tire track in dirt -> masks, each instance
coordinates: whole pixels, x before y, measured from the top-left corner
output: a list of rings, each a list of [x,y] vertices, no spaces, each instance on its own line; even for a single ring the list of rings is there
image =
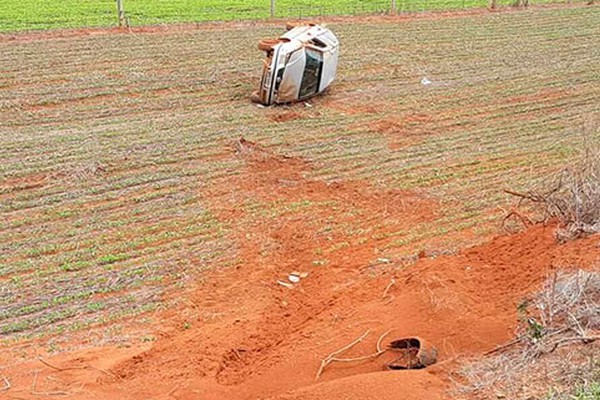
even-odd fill
[[[214,272],[191,299],[200,308],[222,316],[216,325],[158,343],[151,352],[120,367],[120,375],[125,378],[136,377],[141,371],[152,373],[148,368],[166,353],[172,354],[174,346],[184,349],[195,343],[211,343],[185,357],[169,358],[169,369],[177,372],[177,376],[206,376],[214,378],[219,385],[238,386],[280,362],[283,350],[293,346],[297,339],[307,335],[303,330],[310,321],[328,319],[332,307],[347,307],[361,295],[356,291],[351,299],[344,296],[350,288],[361,288],[361,269],[377,260],[377,251],[386,241],[372,238],[397,227],[400,220],[405,227],[435,219],[435,202],[408,192],[379,190],[365,183],[347,182],[328,183],[304,178],[312,167],[308,161],[273,154],[260,146],[242,139],[236,144],[236,156],[244,160],[245,167],[241,174],[218,185],[213,192],[213,212],[224,221],[234,221],[231,226],[238,248],[239,262],[235,268]],[[287,281],[288,274],[293,271],[308,272],[308,277],[291,290],[276,281]],[[369,226],[371,220],[392,221],[377,227]],[[346,236],[348,229],[362,233],[356,238]],[[264,206],[258,212],[247,204]],[[321,265],[319,257],[327,259],[327,265]],[[305,206],[306,210],[295,208]]]
[[[447,374],[454,357],[478,354],[510,338],[516,322],[516,304],[552,270],[577,264],[589,265],[591,258],[581,257],[581,250],[564,251],[555,244],[551,228],[538,227],[519,235],[501,237],[486,245],[467,250],[460,255],[421,260],[407,270],[397,265],[372,265],[381,241],[371,240],[333,251],[327,266],[313,266],[315,250],[323,247],[348,222],[373,214],[378,219],[400,221],[407,226],[436,218],[431,202],[405,192],[372,192],[372,186],[345,182],[333,184],[306,179],[303,174],[310,169],[310,163],[300,159],[277,156],[250,142],[240,141],[237,156],[244,158],[244,172],[215,189],[216,214],[228,221],[235,221],[233,228],[239,250],[239,262],[235,268],[212,272],[191,299],[200,308],[220,316],[210,323],[200,324],[189,332],[174,334],[156,343],[152,350],[118,367],[119,375],[136,388],[141,379],[187,379],[191,385],[174,392],[174,398],[187,399],[203,392],[209,399],[228,398],[248,399],[276,395],[298,387],[311,386],[282,398],[319,398],[318,393],[339,393],[342,400],[344,392],[335,381],[356,378],[351,387],[366,379],[364,374],[383,370],[381,359],[355,365],[331,367],[321,379],[328,383],[312,386],[319,358],[349,342],[367,327],[379,332],[392,328],[394,337],[421,335],[440,349],[441,366],[414,373],[401,391],[419,387],[421,392],[435,388],[431,398],[441,398],[445,385],[440,379]],[[249,201],[292,205],[307,198],[318,205],[300,216],[289,212],[264,213],[249,211],[245,204]],[[309,277],[292,289],[275,284],[293,270],[309,271]],[[382,301],[381,293],[391,279],[398,283],[391,290],[391,301]],[[318,230],[329,216],[337,222],[325,235]],[[387,389],[398,379],[386,372],[381,385]],[[353,356],[369,353],[377,334]],[[366,213],[346,214],[347,209],[360,209]],[[596,243],[589,241],[578,245],[592,248]],[[164,368],[153,370],[160,361]]]
[[[130,398],[190,399],[333,399],[444,399],[449,375],[459,366],[457,359],[479,355],[512,337],[517,321],[517,305],[554,270],[574,267],[593,268],[599,258],[597,236],[560,245],[556,244],[552,227],[537,226],[520,234],[502,236],[456,255],[424,257],[408,268],[397,263],[373,263],[377,248],[386,242],[370,238],[327,253],[329,264],[313,265],[315,251],[342,234],[350,222],[367,229],[370,215],[395,223],[377,227],[371,234],[395,226],[401,221],[406,226],[436,218],[432,202],[407,193],[374,191],[372,186],[346,182],[331,184],[304,178],[311,164],[303,160],[277,156],[249,142],[241,142],[237,156],[243,158],[243,172],[222,182],[213,191],[213,210],[218,217],[230,222],[239,257],[235,266],[209,271],[189,300],[189,308],[196,310],[198,318],[182,331],[181,309],[166,311],[161,316],[172,326],[162,329],[156,342],[147,350],[132,349],[128,358],[121,353],[112,361],[105,349],[92,349],[82,355],[66,355],[54,361],[62,366],[101,365],[111,373],[68,376],[68,372],[45,370],[40,375],[40,383],[59,374],[68,387],[76,387],[72,380],[86,383],[86,391],[72,398],[109,398],[126,393]],[[363,363],[330,365],[315,384],[315,373],[322,358],[354,340],[368,328],[373,334],[346,354],[353,357],[371,353],[379,334],[391,328],[389,339],[419,335],[439,349],[438,364],[421,371],[383,371],[387,355]],[[310,275],[292,289],[275,284],[293,270],[307,271]],[[5,373],[18,377],[21,387],[30,379],[31,365],[22,365],[20,372],[9,368]],[[316,205],[299,214],[284,206],[309,199]],[[332,217],[333,225],[323,232],[323,222]],[[383,299],[382,294],[393,278],[394,284]],[[254,205],[258,203],[274,206],[267,211]]]

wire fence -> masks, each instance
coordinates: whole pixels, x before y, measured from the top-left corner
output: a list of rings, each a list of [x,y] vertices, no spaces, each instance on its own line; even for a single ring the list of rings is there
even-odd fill
[[[0,8],[0,32],[8,32],[24,30],[91,27],[108,27],[118,25],[136,26],[175,23],[214,21],[249,20],[277,18],[299,19],[329,16],[409,13],[430,11],[457,10],[474,8],[518,6],[580,2],[592,3],[599,0],[355,0],[244,0],[113,0],[4,0],[4,4]]]

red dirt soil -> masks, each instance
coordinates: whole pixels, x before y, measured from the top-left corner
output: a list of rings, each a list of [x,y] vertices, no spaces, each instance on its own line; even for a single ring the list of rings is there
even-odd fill
[[[269,119],[274,122],[285,122],[302,118],[301,114],[295,111],[276,111],[276,112],[269,116]]]
[[[449,376],[462,358],[480,355],[511,338],[517,323],[516,306],[553,271],[561,268],[592,267],[598,260],[598,236],[558,245],[555,240],[552,227],[536,226],[523,233],[501,236],[455,255],[428,258],[423,255],[411,266],[378,259],[379,249],[385,242],[378,234],[436,219],[436,203],[408,192],[378,190],[361,182],[327,183],[307,178],[312,166],[305,161],[276,155],[242,138],[236,145],[236,155],[246,165],[241,174],[214,187],[207,198],[217,216],[234,224],[240,262],[233,267],[208,271],[187,303],[188,309],[169,310],[161,315],[166,324],[157,329],[157,341],[132,348],[96,348],[35,360],[20,346],[0,352],[1,373],[12,386],[1,394],[4,398],[27,399],[47,395],[68,395],[70,399],[240,399],[334,400],[371,399],[448,399]],[[438,363],[424,370],[386,371],[385,363],[391,361],[389,353],[360,363],[331,363],[316,381],[316,375],[322,359],[369,331],[369,336],[341,356],[357,357],[375,352],[378,337],[389,330],[382,344],[411,335],[425,338],[439,350]],[[341,246],[332,246],[341,232],[349,226],[372,233],[369,237]],[[272,203],[275,216],[254,215],[247,205],[249,201]],[[295,270],[309,274],[291,289],[277,283]],[[286,215],[285,208],[300,204],[311,206],[306,218],[295,219]],[[329,261],[324,266],[314,261],[320,250]],[[340,205],[332,209],[319,206],[325,202]],[[375,227],[373,221],[384,221]]]

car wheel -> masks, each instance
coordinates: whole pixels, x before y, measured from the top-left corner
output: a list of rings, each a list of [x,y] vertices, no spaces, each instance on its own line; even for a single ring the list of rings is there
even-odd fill
[[[270,51],[274,48],[273,47],[280,43],[281,42],[277,39],[264,39],[259,41],[258,45],[258,49],[262,51]]]

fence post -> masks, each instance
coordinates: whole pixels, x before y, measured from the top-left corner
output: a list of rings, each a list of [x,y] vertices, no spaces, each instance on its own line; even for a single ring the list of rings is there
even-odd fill
[[[391,14],[394,15],[398,12],[397,11],[396,0],[391,0]]]
[[[275,16],[276,11],[275,4],[275,0],[271,0],[270,5],[270,14],[271,18],[274,18]]]
[[[123,0],[116,0],[117,4],[118,18],[119,27],[123,27],[126,26],[126,21],[124,9],[123,4]]]

